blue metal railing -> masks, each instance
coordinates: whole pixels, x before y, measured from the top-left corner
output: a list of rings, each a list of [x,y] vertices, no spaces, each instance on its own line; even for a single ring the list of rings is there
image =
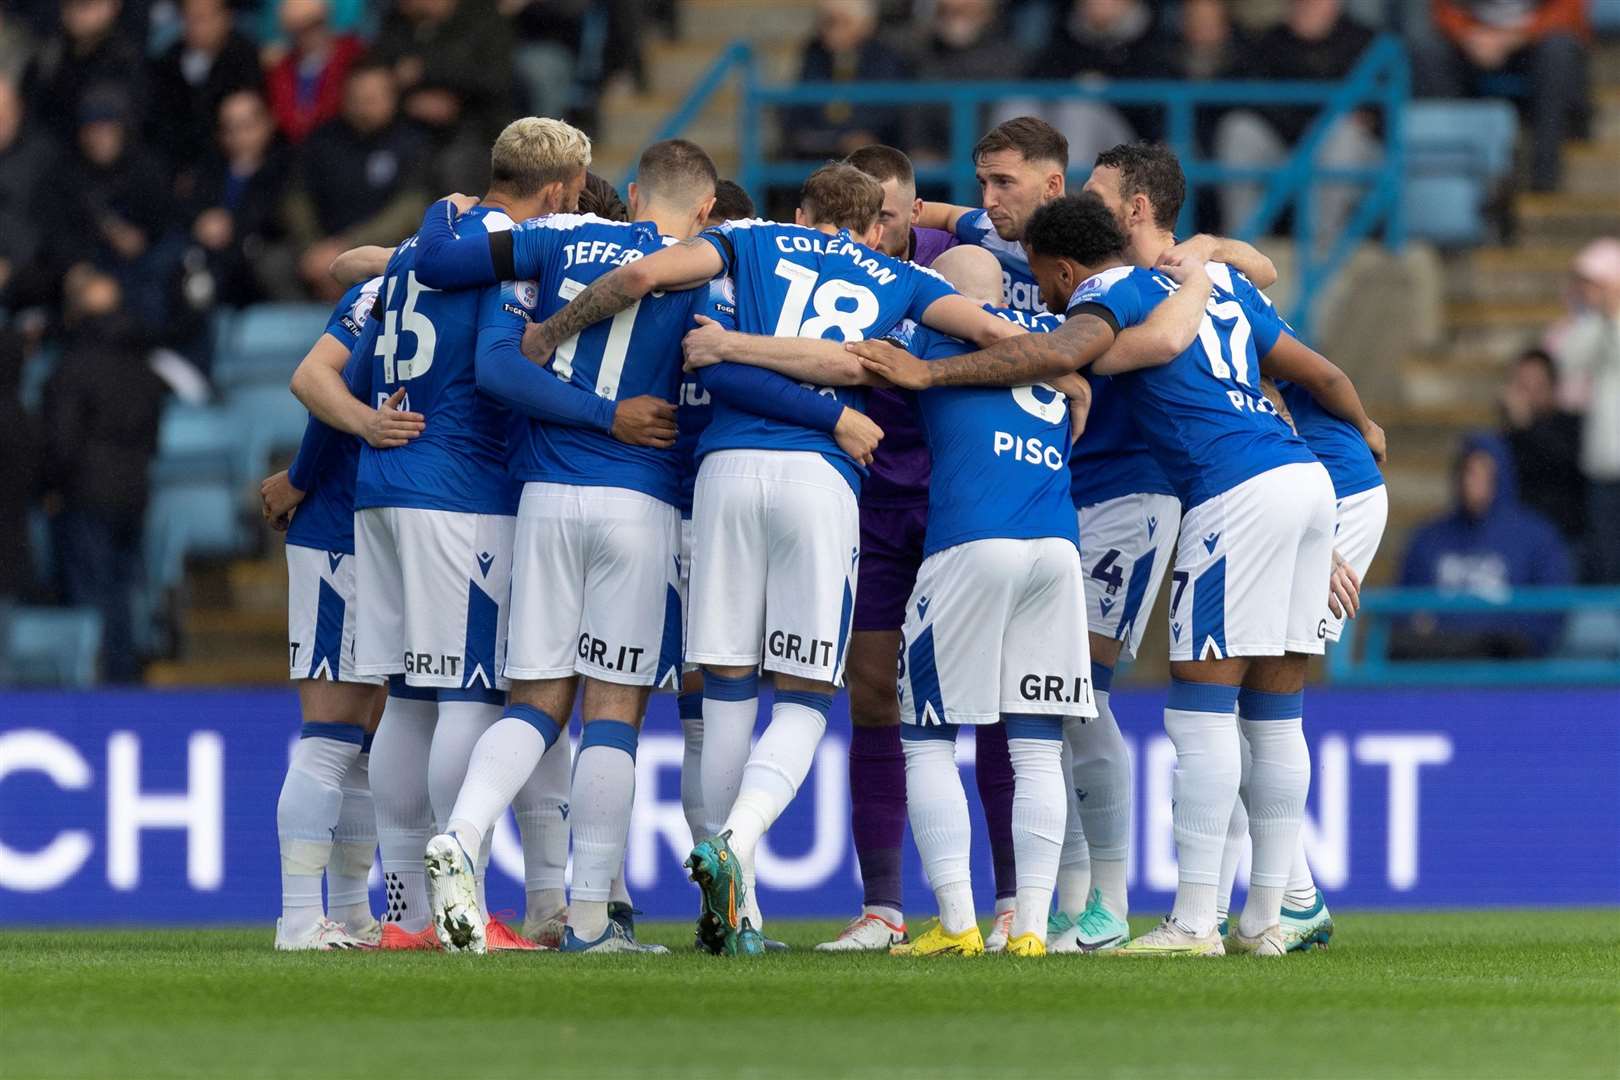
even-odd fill
[[[1345,263],[1357,244],[1381,230],[1385,244],[1398,250],[1406,241],[1400,194],[1404,162],[1404,109],[1409,96],[1410,73],[1404,48],[1396,37],[1378,38],[1345,79],[1331,82],[1214,81],[1210,82],[1126,81],[1095,85],[1066,82],[903,82],[764,84],[754,52],[744,41],[731,43],[654,137],[676,137],[693,121],[734,74],[740,78],[742,93],[738,111],[739,182],[761,202],[767,185],[799,183],[821,161],[767,160],[762,144],[767,110],[832,103],[943,107],[949,111],[951,135],[947,163],[918,166],[919,181],[949,184],[954,202],[976,206],[979,197],[971,155],[985,107],[1010,99],[1101,102],[1114,105],[1161,106],[1166,110],[1166,141],[1181,159],[1190,189],[1238,181],[1257,181],[1266,185],[1259,207],[1237,235],[1250,240],[1272,228],[1283,213],[1292,208],[1298,251],[1298,295],[1290,316],[1308,334],[1312,300]],[[1240,166],[1202,159],[1195,138],[1195,111],[1210,106],[1283,106],[1319,106],[1321,110],[1285,161],[1273,166]],[[1326,168],[1315,160],[1333,125],[1362,109],[1374,109],[1382,114],[1384,149],[1382,161],[1362,168]],[[1322,245],[1314,234],[1312,203],[1316,188],[1325,183],[1354,183],[1365,187],[1343,231]],[[1083,184],[1090,163],[1073,163],[1070,181]],[[1186,200],[1179,225],[1185,231],[1191,227],[1193,198]]]
[[[1363,592],[1360,613],[1346,624],[1343,640],[1328,649],[1327,672],[1334,683],[1352,685],[1453,685],[1486,686],[1554,684],[1620,685],[1620,658],[1585,658],[1556,656],[1527,660],[1428,661],[1391,660],[1389,654],[1392,632],[1401,618],[1418,615],[1520,615],[1573,614],[1584,611],[1620,612],[1620,588],[1528,587],[1517,589],[1501,600],[1412,588],[1379,589]],[[1615,705],[1620,713],[1619,694]]]

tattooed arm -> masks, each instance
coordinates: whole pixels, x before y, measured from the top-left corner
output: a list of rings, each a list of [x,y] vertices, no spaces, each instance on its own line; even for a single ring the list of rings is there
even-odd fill
[[[618,314],[655,290],[674,291],[693,288],[709,281],[722,272],[724,265],[720,252],[706,240],[693,238],[616,269],[596,279],[553,316],[526,329],[523,340],[523,352],[533,361],[544,364],[559,344],[598,322]]]
[[[859,356],[864,367],[899,387],[924,390],[932,386],[967,385],[1015,387],[1055,379],[1084,367],[1102,355],[1115,340],[1115,331],[1106,321],[1096,315],[1080,313],[1047,334],[1019,333],[973,353],[926,362],[884,342],[864,341],[845,345]]]

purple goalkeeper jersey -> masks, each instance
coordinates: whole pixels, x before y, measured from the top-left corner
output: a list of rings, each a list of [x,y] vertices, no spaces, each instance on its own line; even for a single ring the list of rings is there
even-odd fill
[[[875,452],[862,493],[862,504],[888,506],[926,506],[931,470],[927,441],[915,408],[896,392],[888,389],[873,389],[868,397],[867,414],[883,431],[884,435]],[[913,227],[907,260],[928,268],[938,256],[960,242],[951,232]]]

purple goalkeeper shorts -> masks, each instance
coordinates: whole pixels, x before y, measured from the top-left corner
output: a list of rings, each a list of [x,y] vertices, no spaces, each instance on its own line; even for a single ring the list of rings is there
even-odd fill
[[[852,629],[858,631],[900,630],[903,626],[905,609],[922,561],[927,517],[927,505],[903,506],[863,506],[860,512],[860,532],[861,550],[858,566],[858,579]]]

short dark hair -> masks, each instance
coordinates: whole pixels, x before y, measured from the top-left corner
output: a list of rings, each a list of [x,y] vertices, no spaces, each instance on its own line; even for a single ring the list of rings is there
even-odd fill
[[[612,221],[624,222],[629,220],[628,209],[614,186],[603,177],[593,172],[587,172],[585,184],[580,193],[577,207],[581,214],[591,214]]]
[[[687,139],[669,139],[649,145],[641,154],[637,167],[636,183],[651,193],[676,198],[697,196],[699,192],[712,192],[718,177],[713,161],[704,149]]]
[[[711,220],[742,220],[751,219],[756,216],[755,204],[745,189],[732,179],[719,179],[715,186],[716,199],[709,216]]]
[[[986,155],[1006,150],[1016,150],[1026,161],[1055,163],[1062,170],[1067,171],[1069,159],[1069,148],[1067,139],[1060,131],[1045,121],[1033,116],[1021,116],[1006,121],[993,128],[980,139],[973,149],[973,160],[976,164]]]
[[[1556,365],[1553,356],[1545,349],[1538,346],[1526,349],[1516,359],[1516,364],[1537,364],[1543,367],[1549,376],[1556,381],[1557,373]]]
[[[1140,142],[1118,145],[1099,154],[1094,166],[1113,168],[1119,170],[1122,195],[1128,200],[1138,194],[1146,195],[1152,208],[1155,225],[1163,229],[1173,228],[1186,195],[1185,177],[1178,159],[1170,148],[1162,144]]]
[[[1111,258],[1120,258],[1127,241],[1113,215],[1099,197],[1092,193],[1068,194],[1047,202],[1036,209],[1029,219],[1025,231],[1025,242],[1032,253],[1043,256],[1070,259],[1084,267],[1091,268]]]
[[[898,149],[883,144],[872,144],[858,148],[848,155],[845,162],[882,183],[892,180],[903,186],[915,186],[915,174],[913,165],[909,157]]]
[[[830,225],[859,234],[867,232],[878,220],[882,209],[883,193],[879,182],[852,165],[835,161],[821,166],[806,179],[800,194],[800,208],[814,224]]]

